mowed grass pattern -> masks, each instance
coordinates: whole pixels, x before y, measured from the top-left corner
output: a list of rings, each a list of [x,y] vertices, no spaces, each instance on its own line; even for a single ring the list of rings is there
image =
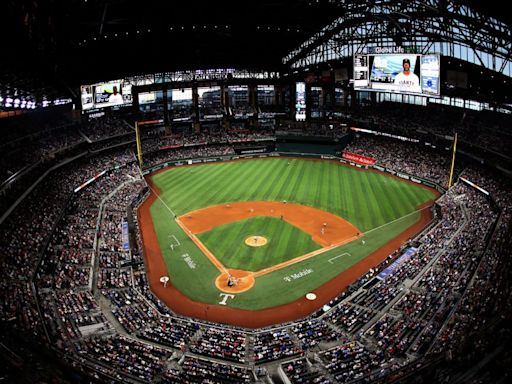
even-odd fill
[[[294,258],[321,248],[322,247],[313,241],[310,235],[282,220],[272,217],[256,217],[220,226],[212,230],[198,235],[199,238],[224,266],[228,268],[257,271]],[[264,236],[269,242],[265,245],[260,247],[251,247],[245,244],[246,238],[253,235]]]
[[[415,185],[375,172],[349,167],[333,162],[298,159],[273,158],[269,159],[258,159],[174,168],[152,176],[153,183],[160,188],[162,199],[178,216],[193,210],[223,203],[241,201],[280,201],[285,200],[322,209],[344,218],[364,232],[390,222],[417,209],[418,205],[434,198],[434,194],[430,191]]]
[[[220,272],[178,225],[174,219],[173,214],[181,215],[193,210],[213,205],[239,201],[290,201],[322,209],[344,218],[365,232],[365,245],[360,241],[354,241],[311,258],[257,278],[254,287],[238,295],[226,305],[251,310],[267,308],[292,302],[325,283],[355,264],[415,223],[419,218],[418,205],[435,199],[434,193],[418,186],[378,173],[341,165],[335,162],[300,159],[273,158],[269,159],[258,159],[173,168],[152,176],[154,182],[161,190],[160,198],[154,202],[150,209],[162,253],[173,285],[190,298],[203,303],[219,304],[219,292],[214,282]],[[217,247],[224,249],[226,259],[221,260],[233,268],[244,269],[259,269],[255,262],[269,262],[271,266],[287,258],[288,248],[301,248],[300,254],[307,253],[308,245],[297,240],[297,236],[281,234],[283,242],[279,247],[285,252],[271,252],[260,258],[248,258],[236,249],[241,247],[243,235],[236,238],[239,231],[238,224],[232,223],[232,227],[221,235],[215,236],[217,228],[204,239],[215,254],[219,253]],[[292,278],[304,271],[313,271],[302,278]],[[268,235],[273,236],[267,226]]]

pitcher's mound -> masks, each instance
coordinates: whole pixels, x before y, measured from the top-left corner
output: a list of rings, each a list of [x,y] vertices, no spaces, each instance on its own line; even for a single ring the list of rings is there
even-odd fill
[[[239,293],[244,292],[252,288],[255,282],[254,276],[252,272],[248,271],[233,269],[226,270],[216,278],[215,284],[218,289],[224,292],[231,293]]]
[[[247,238],[246,237],[245,244],[252,247],[260,247],[266,245],[268,241],[267,238],[266,238],[262,236],[251,236]]]

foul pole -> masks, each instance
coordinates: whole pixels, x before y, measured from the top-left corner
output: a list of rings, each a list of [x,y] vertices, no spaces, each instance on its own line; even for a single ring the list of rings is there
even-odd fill
[[[142,157],[142,152],[140,136],[139,122],[136,121],[135,124],[136,137],[137,155],[138,160],[140,169],[142,169],[143,164]]]
[[[136,140],[137,150],[137,156],[140,168],[142,169],[143,164],[142,153],[142,149],[140,135],[140,128],[141,126],[150,125],[156,125],[163,124],[164,120],[162,118],[158,120],[157,120],[135,121]]]
[[[451,166],[449,180],[448,189],[451,188],[452,184],[454,167],[455,161],[456,152],[457,140],[457,133],[455,133],[453,145],[453,149]]]

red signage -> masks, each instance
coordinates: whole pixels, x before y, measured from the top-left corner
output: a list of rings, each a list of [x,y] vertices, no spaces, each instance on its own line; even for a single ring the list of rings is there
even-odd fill
[[[172,145],[162,146],[158,149],[160,150],[171,149],[181,148],[184,146],[180,144],[176,145]]]
[[[357,163],[364,165],[372,165],[376,163],[376,159],[369,157],[348,152],[344,151],[343,150],[342,157],[343,159]]]

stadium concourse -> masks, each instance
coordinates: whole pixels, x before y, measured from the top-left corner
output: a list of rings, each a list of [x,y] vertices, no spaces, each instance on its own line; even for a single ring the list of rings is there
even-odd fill
[[[217,383],[269,382],[316,383],[382,382],[418,374],[437,363],[433,381],[450,380],[451,371],[443,361],[464,368],[476,357],[501,347],[498,339],[511,340],[502,325],[511,319],[509,294],[511,194],[510,182],[471,162],[458,162],[456,183],[437,201],[437,219],[412,242],[415,249],[406,262],[395,262],[402,252],[394,252],[382,264],[369,271],[322,310],[302,320],[257,330],[248,330],[176,316],[148,288],[140,236],[135,230],[134,248],[128,251],[122,222],[137,226],[136,209],[148,192],[135,160],[130,124],[120,118],[107,117],[85,124],[62,128],[68,137],[83,137],[88,151],[74,154],[75,160],[57,164],[28,194],[1,224],[1,310],[3,354],[13,363],[26,367],[36,358],[25,353],[29,348],[58,356],[62,363],[56,364],[57,370],[73,370],[76,381],[120,382]],[[348,150],[376,158],[378,164],[447,186],[448,154],[390,138],[356,134]],[[171,159],[205,158],[235,153],[231,141],[240,137],[240,133],[226,130],[211,136],[191,134],[147,138],[143,143],[148,145],[147,166]],[[42,130],[33,145],[43,154],[48,147],[67,147],[71,143]],[[246,140],[275,140],[275,130],[252,130],[243,134]],[[282,124],[278,130],[314,130],[310,125]],[[44,370],[30,373],[35,382],[53,376]],[[30,159],[8,157],[9,170]],[[488,192],[488,196],[463,181],[469,180]],[[171,142],[189,146],[160,150]],[[96,179],[87,186],[82,184],[96,175]],[[372,117],[379,122],[378,109]]]

